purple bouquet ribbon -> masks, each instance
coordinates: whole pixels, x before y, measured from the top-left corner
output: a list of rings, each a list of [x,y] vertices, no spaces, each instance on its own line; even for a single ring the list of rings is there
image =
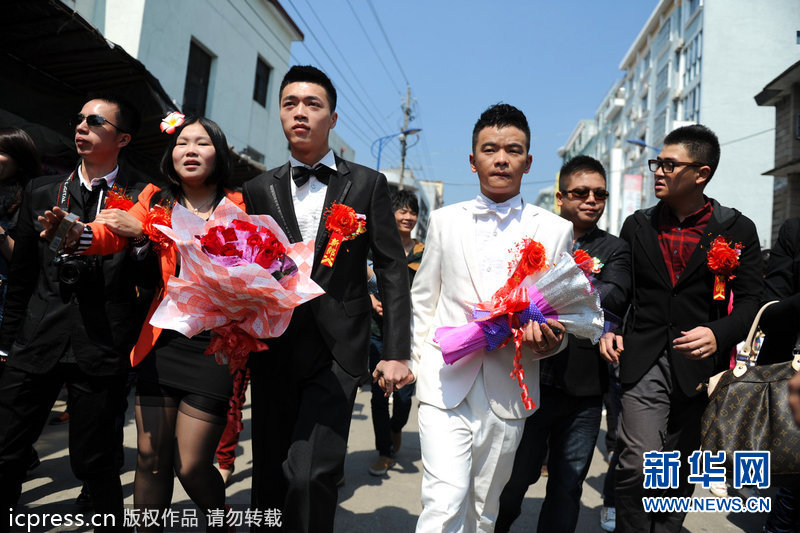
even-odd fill
[[[469,354],[482,349],[491,351],[503,345],[512,334],[507,314],[484,320],[480,320],[492,312],[475,308],[472,313],[473,321],[459,327],[443,327],[437,328],[433,340],[441,347],[443,358],[446,364],[452,364]],[[514,314],[519,320],[520,325],[533,320],[541,324],[549,318],[558,319],[558,315],[539,291],[533,286],[528,288],[530,304],[527,308]]]

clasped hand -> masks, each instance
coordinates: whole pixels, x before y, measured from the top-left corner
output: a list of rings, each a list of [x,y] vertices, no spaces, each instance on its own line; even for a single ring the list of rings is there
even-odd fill
[[[381,360],[376,367],[372,375],[373,379],[373,383],[377,383],[384,391],[384,396],[388,397],[394,392],[409,384],[414,382],[416,378],[410,370],[408,360]]]

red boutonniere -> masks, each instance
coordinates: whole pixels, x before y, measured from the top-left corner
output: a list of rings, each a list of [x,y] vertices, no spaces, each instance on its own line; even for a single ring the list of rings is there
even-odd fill
[[[735,278],[734,272],[740,264],[739,260],[743,246],[741,243],[730,244],[723,236],[717,236],[713,242],[711,247],[707,255],[707,262],[709,270],[715,275],[715,279],[713,293],[713,300],[725,300],[725,282]]]
[[[603,268],[604,264],[599,258],[590,256],[584,249],[578,249],[573,252],[573,258],[577,266],[588,276],[592,274],[599,274]]]
[[[325,227],[331,234],[330,238],[322,259],[321,264],[332,268],[339,249],[343,241],[352,240],[366,231],[366,216],[362,214],[357,214],[352,207],[346,205],[334,203],[325,211],[324,215],[326,216]]]
[[[105,199],[104,209],[120,209],[126,211],[130,210],[134,205],[134,201],[120,189],[113,187],[107,192]]]
[[[171,227],[171,217],[172,209],[168,202],[162,202],[151,207],[150,211],[148,212],[142,227],[144,233],[149,239],[156,250],[167,249],[171,246],[173,241],[154,226],[161,225]]]

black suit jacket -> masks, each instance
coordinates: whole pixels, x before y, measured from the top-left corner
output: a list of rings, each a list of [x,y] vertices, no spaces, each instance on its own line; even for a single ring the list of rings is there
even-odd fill
[[[765,301],[781,300],[767,308],[761,318],[761,325],[766,337],[758,358],[758,364],[768,364],[791,360],[792,351],[797,341],[798,331],[800,327],[800,218],[793,218],[785,222],[781,227],[778,238],[771,252],[765,275]]]
[[[661,201],[654,207],[638,211],[626,219],[619,236],[630,244],[632,256],[633,300],[624,333],[624,352],[620,358],[620,378],[623,384],[632,384],[640,379],[666,348],[669,354],[672,371],[682,391],[690,397],[700,392],[699,386],[717,371],[727,367],[732,347],[745,337],[759,306],[763,288],[760,263],[760,246],[754,224],[737,210],[725,207],[712,199],[713,212],[704,234],[676,285],[672,285],[657,238],[657,228],[660,210],[666,207]],[[734,279],[726,283],[726,295],[735,294],[733,311],[727,314],[727,301],[714,301],[712,297],[714,276],[707,267],[707,254],[713,239],[720,235],[732,243],[741,243],[743,247]],[[714,355],[701,360],[691,360],[672,348],[672,341],[686,331],[698,326],[706,326],[713,331],[719,349]]]
[[[631,284],[630,250],[626,242],[598,228],[594,228],[579,241],[580,247],[591,256],[599,259],[604,265],[599,273],[595,275],[594,287],[600,292],[603,309],[621,318],[626,310],[630,294]],[[566,349],[556,356],[543,360],[541,365],[551,365],[554,380],[554,384],[573,396],[589,396],[600,395],[608,389],[607,363],[600,357],[598,347],[587,340],[570,335]]]
[[[387,183],[384,176],[373,170],[336,157],[337,173],[330,177],[323,212],[334,202],[350,206],[358,213],[366,215],[367,226],[366,233],[342,244],[332,268],[319,264],[331,234],[325,228],[325,215],[321,217],[315,243],[315,254],[312,277],[325,291],[323,295],[309,302],[316,325],[336,361],[351,375],[362,375],[366,372],[368,359],[371,303],[368,295],[366,271],[367,255],[371,249],[383,302],[384,340],[383,359],[401,360],[410,358],[410,297],[406,260],[391,206]],[[302,240],[295,214],[291,192],[289,163],[259,175],[243,185],[243,195],[248,213],[270,215],[279,223],[291,242]]]
[[[136,288],[136,265],[127,251],[98,258],[94,275],[85,276],[75,292],[68,291],[58,280],[58,267],[51,263],[56,254],[49,249],[49,243],[39,237],[42,227],[37,220],[38,215],[58,204],[59,187],[69,175],[35,178],[26,187],[20,209],[14,251],[11,263],[4,319],[0,333],[0,349],[9,352],[8,365],[33,373],[43,373],[52,369],[68,348],[72,349],[76,361],[82,371],[90,375],[111,375],[125,373],[129,368],[129,353],[138,332],[139,323],[135,320]],[[69,195],[69,211],[85,219],[79,180],[76,173],[67,188]],[[121,166],[114,187],[124,189],[134,199],[144,186],[130,178]]]

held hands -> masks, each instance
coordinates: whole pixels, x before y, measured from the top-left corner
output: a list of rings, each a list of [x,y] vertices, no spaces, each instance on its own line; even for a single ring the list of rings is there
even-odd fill
[[[540,324],[535,321],[530,321],[521,328],[523,333],[523,343],[538,354],[543,355],[547,354],[558,347],[562,341],[565,329],[561,323],[552,319],[547,319],[547,324]]]
[[[369,294],[370,297],[373,309],[379,316],[383,316],[383,313],[382,302],[376,298],[373,294]]]
[[[598,343],[600,353],[604,360],[610,363],[619,363],[620,356],[624,350],[623,336],[617,335],[610,331],[603,334]]]
[[[56,206],[51,210],[46,210],[42,216],[37,217],[38,222],[45,228],[40,233],[40,237],[51,242],[55,236],[60,223],[69,213]],[[77,242],[84,229],[85,225],[78,220],[72,227],[65,238],[68,246]]]
[[[414,382],[416,378],[409,368],[409,360],[381,360],[376,367],[373,373],[373,383],[377,383],[385,392],[385,397],[390,396],[392,392],[396,391],[409,384]]]
[[[713,332],[707,327],[703,326],[699,326],[687,331],[681,331],[682,336],[673,340],[673,348],[678,351],[682,352],[688,359],[697,360],[712,356],[717,350],[717,342]]]

